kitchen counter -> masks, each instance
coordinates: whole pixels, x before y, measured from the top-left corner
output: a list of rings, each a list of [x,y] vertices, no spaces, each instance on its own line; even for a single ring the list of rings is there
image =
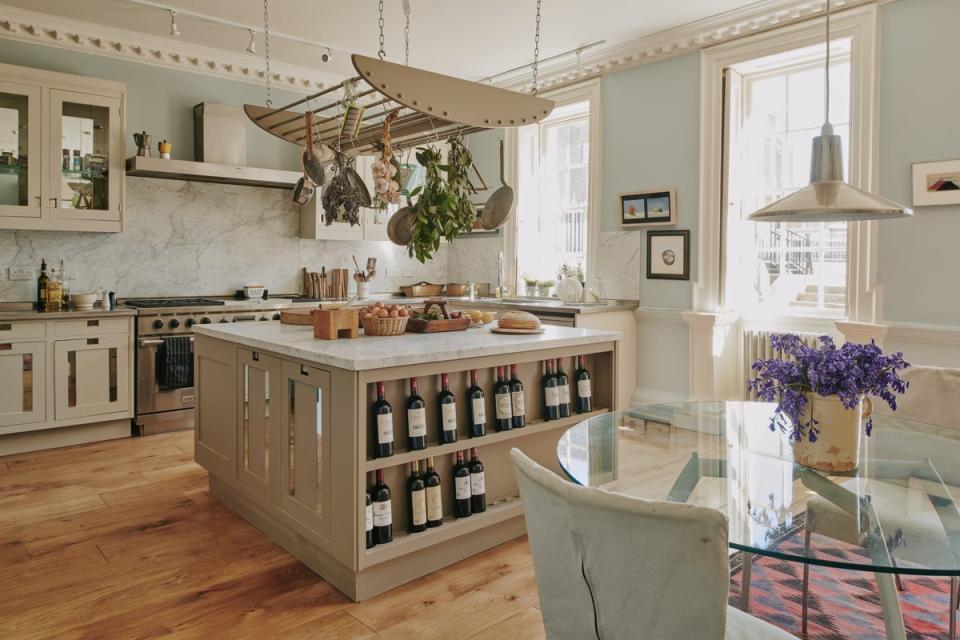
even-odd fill
[[[320,340],[313,338],[313,328],[272,322],[195,326],[194,332],[255,349],[268,351],[316,364],[327,365],[354,371],[464,359],[468,358],[592,344],[620,340],[620,332],[547,326],[543,334],[521,335],[491,333],[483,328],[472,328],[465,331],[428,334],[408,333],[398,336],[370,337],[363,335],[356,339]]]
[[[633,310],[639,307],[639,301],[610,299],[594,303],[565,303],[555,298],[514,298],[500,299],[493,297],[479,297],[472,300],[467,297],[442,297],[454,308],[483,308],[514,309],[528,311],[535,313],[542,312],[573,314],[589,314]],[[374,295],[369,299],[355,302],[357,305],[380,301],[396,304],[421,304],[428,298],[411,298],[390,294],[388,295]]]
[[[94,318],[101,317],[115,317],[134,316],[138,313],[134,309],[122,308],[107,310],[98,307],[93,309],[83,310],[72,309],[57,311],[35,311],[32,303],[0,303],[0,321],[45,320]]]

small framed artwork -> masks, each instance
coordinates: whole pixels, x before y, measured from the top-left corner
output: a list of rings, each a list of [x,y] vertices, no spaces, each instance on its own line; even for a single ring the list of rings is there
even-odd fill
[[[647,279],[659,279],[690,280],[690,230],[649,230],[647,234]]]
[[[960,160],[938,162],[916,163],[912,164],[913,172],[913,206],[953,205],[960,204]]]
[[[676,190],[668,188],[648,191],[619,194],[621,228],[644,228],[654,226],[676,225]]]

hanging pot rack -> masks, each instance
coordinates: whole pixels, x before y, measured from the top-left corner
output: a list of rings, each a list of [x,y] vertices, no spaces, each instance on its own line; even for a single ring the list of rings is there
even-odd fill
[[[384,120],[392,112],[399,113],[391,128],[391,136],[397,146],[410,147],[456,135],[464,135],[490,129],[522,126],[540,121],[552,111],[555,102],[538,96],[520,93],[356,54],[350,56],[358,74],[343,84],[326,88],[278,108],[248,104],[243,107],[251,121],[266,132],[294,144],[304,145],[303,113],[309,108],[315,116],[314,137],[322,143],[354,155],[371,153],[380,139]],[[353,138],[341,136],[339,110],[347,96],[347,82],[357,89],[351,99],[365,110],[359,130]],[[314,108],[313,103],[324,97],[330,98]]]

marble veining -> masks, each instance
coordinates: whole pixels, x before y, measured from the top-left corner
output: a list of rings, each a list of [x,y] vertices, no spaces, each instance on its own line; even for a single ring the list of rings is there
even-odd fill
[[[644,234],[637,231],[616,231],[614,232],[601,232],[599,240],[599,250],[597,262],[598,275],[602,281],[602,294],[607,298],[638,300],[643,267],[640,263],[641,247]]]
[[[489,283],[492,291],[498,280],[498,255],[503,246],[502,236],[487,236],[474,238],[463,238],[456,240],[447,247],[447,276],[449,282],[464,283],[468,282]]]
[[[545,334],[511,335],[493,334],[481,328],[458,332],[378,337],[361,335],[359,339],[315,340],[312,328],[270,322],[200,326],[194,327],[194,332],[245,346],[309,362],[351,370],[365,370],[538,350],[600,343],[619,340],[622,335],[618,332],[550,326],[545,326]]]

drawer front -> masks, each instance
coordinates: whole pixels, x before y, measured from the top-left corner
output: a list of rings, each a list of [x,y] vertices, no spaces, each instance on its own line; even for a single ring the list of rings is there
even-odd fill
[[[94,318],[56,321],[55,326],[55,333],[57,337],[82,337],[112,334],[129,334],[130,328],[130,318]]]
[[[0,342],[4,342],[25,339],[42,338],[46,337],[46,323],[43,321],[8,321],[0,320]]]

